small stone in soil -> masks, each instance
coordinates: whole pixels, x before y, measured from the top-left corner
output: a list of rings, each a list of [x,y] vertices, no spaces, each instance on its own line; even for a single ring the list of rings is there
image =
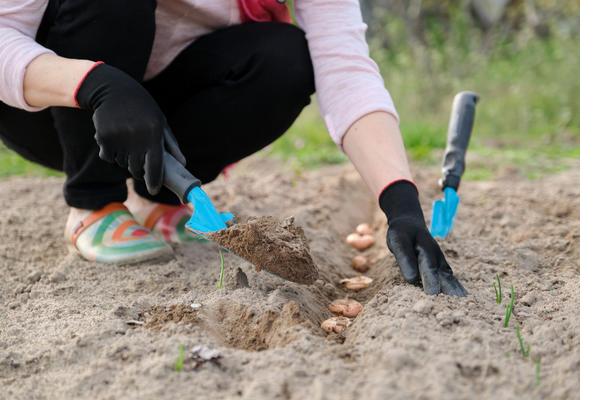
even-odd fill
[[[236,288],[248,288],[249,286],[249,282],[247,276],[242,270],[242,269],[238,267],[236,273],[235,277],[236,283]]]
[[[221,354],[219,350],[211,348],[207,346],[203,345],[195,345],[191,350],[192,357],[204,361],[208,361],[220,358]]]
[[[34,283],[38,282],[41,278],[42,274],[40,271],[34,271],[27,276],[27,279],[29,283]]]
[[[429,314],[432,310],[434,305],[432,301],[428,299],[421,299],[414,304],[412,308],[413,311],[422,314]]]
[[[57,271],[58,272],[55,272],[49,276],[49,281],[53,283],[58,283],[66,281],[67,279],[65,274]]]

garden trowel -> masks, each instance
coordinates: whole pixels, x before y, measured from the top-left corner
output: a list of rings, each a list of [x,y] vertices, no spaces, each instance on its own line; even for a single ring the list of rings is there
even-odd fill
[[[475,107],[479,97],[473,92],[464,91],[457,94],[454,99],[452,109],[448,131],[447,143],[442,166],[442,177],[439,182],[445,198],[433,201],[430,233],[435,237],[445,239],[452,229],[455,217],[460,200],[457,191],[459,187],[460,181],[465,169],[465,157],[473,126],[475,113]]]
[[[201,186],[201,181],[195,177],[178,161],[170,153],[164,152],[164,175],[163,184],[178,196],[184,204],[191,203],[193,207],[193,214],[184,227],[196,236],[216,242],[219,246],[255,265],[258,271],[263,269],[291,281],[303,284],[312,284],[318,277],[318,271],[310,255],[307,242],[302,231],[298,234],[293,225],[293,219],[286,219],[280,228],[284,236],[274,243],[267,232],[262,232],[259,228],[258,218],[237,224],[233,228],[234,215],[228,212],[219,212]],[[240,242],[241,236],[227,229],[238,229],[245,228],[251,233],[251,242]]]
[[[163,183],[166,187],[177,195],[184,204],[191,203],[193,206],[193,213],[191,218],[186,224],[186,229],[198,235],[206,234],[218,231],[227,228],[227,223],[233,220],[233,214],[226,212],[218,212],[211,200],[201,186],[201,181],[195,177],[180,163],[168,152],[164,152],[164,176]]]

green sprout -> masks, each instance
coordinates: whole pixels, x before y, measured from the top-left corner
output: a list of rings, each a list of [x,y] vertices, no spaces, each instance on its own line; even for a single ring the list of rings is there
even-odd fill
[[[536,385],[538,385],[539,387],[541,380],[541,358],[538,358],[535,363],[535,377]]]
[[[502,288],[500,279],[498,274],[496,274],[496,282],[493,283],[493,287],[495,292],[496,302],[497,304],[501,304],[502,300]],[[496,283],[497,281],[497,285]]]
[[[224,257],[221,249],[219,246],[220,266],[220,270],[219,279],[217,283],[217,287],[218,289],[222,289],[224,286]]]
[[[180,372],[183,370],[185,358],[185,349],[183,345],[180,345],[178,349],[178,356],[175,362],[174,368],[176,372]]]
[[[530,350],[530,346],[529,344],[525,344],[524,340],[521,334],[521,330],[518,324],[515,328],[515,331],[517,338],[519,342],[520,351],[523,357],[526,358],[529,356]]]
[[[509,304],[507,304],[505,313],[503,326],[506,328],[509,324],[510,318],[513,312],[514,305],[516,296],[514,286],[511,285],[511,299]]]

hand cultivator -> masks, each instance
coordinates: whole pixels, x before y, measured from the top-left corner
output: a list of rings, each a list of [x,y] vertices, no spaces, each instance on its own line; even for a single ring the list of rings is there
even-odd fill
[[[448,131],[447,146],[445,152],[442,169],[442,177],[440,184],[445,198],[436,200],[433,204],[430,231],[432,236],[443,239],[451,232],[460,200],[457,192],[459,187],[460,181],[465,169],[465,157],[471,134],[475,115],[475,107],[479,99],[478,95],[472,92],[465,91],[457,94],[454,99]]]

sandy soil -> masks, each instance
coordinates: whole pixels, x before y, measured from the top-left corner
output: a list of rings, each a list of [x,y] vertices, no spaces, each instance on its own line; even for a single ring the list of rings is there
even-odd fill
[[[456,273],[470,293],[467,298],[429,297],[403,281],[384,245],[385,222],[359,178],[347,165],[298,174],[284,172],[270,161],[255,160],[240,166],[228,181],[211,184],[207,189],[225,209],[250,215],[292,216],[305,231],[321,277],[311,286],[284,281],[227,253],[225,289],[216,289],[220,261],[215,244],[199,243],[177,247],[175,261],[121,267],[91,264],[67,252],[61,235],[67,208],[62,203],[60,179],[13,178],[0,183],[0,399],[127,399],[131,398],[216,399],[574,399],[579,398],[579,168],[534,182],[509,176],[490,182],[466,182],[461,190],[463,202],[455,232],[442,245]],[[375,264],[367,274],[375,280],[370,288],[350,295],[366,307],[342,335],[326,335],[318,325],[331,315],[326,305],[348,293],[336,282],[355,273],[349,265],[354,252],[343,240],[357,223],[370,220],[376,228],[377,245],[366,252]],[[504,305],[496,305],[491,282],[498,273],[503,281],[506,304],[508,287],[514,284],[517,295],[511,328],[502,328]],[[428,170],[417,175],[426,212],[435,193],[436,171]],[[513,327],[517,321],[532,352],[529,359],[522,358]],[[179,345],[185,345],[186,355],[183,372],[174,371]],[[536,385],[536,367],[532,359],[541,359],[540,383]]]

